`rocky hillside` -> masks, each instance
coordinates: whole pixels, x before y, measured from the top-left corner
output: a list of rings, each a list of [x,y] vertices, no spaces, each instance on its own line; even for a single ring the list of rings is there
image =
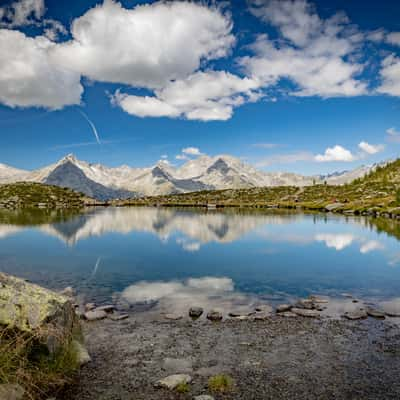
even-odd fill
[[[313,210],[323,210],[347,213],[364,214],[387,214],[396,217],[400,215],[400,159],[382,166],[378,166],[363,178],[359,178],[350,183],[343,185],[335,185],[317,184],[305,187],[287,186],[255,188],[234,190],[206,191],[169,196],[150,197],[115,203],[119,205],[155,205],[178,206],[226,206],[237,207],[241,206],[252,207],[266,207],[301,208]]]
[[[45,209],[47,208],[62,209],[80,208],[91,201],[84,194],[76,192],[71,189],[37,183],[18,183],[14,184],[10,184],[0,185],[0,208],[12,209],[23,208],[40,208]]]
[[[142,168],[136,168],[124,165],[119,167],[109,167],[99,164],[88,163],[77,159],[74,155],[70,154],[55,163],[33,171],[26,171],[0,164],[0,183],[12,183],[25,181],[51,184],[72,189],[102,201],[113,199],[122,199],[136,197],[175,194],[206,190],[243,189],[262,187],[294,186],[301,187],[325,182],[329,185],[344,184],[363,176],[376,168],[377,165],[363,166],[351,171],[335,172],[329,175],[304,176],[299,174],[284,172],[271,172],[259,170],[237,158],[227,155],[220,155],[213,157],[205,155],[189,160],[180,166],[174,166],[163,159],[153,166]]]

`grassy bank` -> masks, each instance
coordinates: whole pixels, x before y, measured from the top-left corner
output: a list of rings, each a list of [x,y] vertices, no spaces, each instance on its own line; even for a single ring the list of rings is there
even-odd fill
[[[37,183],[27,182],[20,182],[20,183],[0,185],[0,208],[11,209],[28,208],[51,209],[75,209],[84,207],[90,200],[84,194],[76,192],[71,189]]]
[[[379,167],[368,175],[345,185],[336,186],[326,185],[317,185],[302,187],[287,186],[283,187],[269,187],[196,192],[181,194],[162,196],[147,197],[114,202],[113,204],[118,206],[135,205],[180,206],[208,207],[212,206],[219,207],[283,208],[323,211],[331,211],[351,214],[378,215],[400,218],[400,159],[383,167]]]

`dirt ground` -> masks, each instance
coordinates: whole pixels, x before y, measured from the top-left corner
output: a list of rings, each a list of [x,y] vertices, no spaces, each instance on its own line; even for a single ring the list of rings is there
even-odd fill
[[[167,320],[159,315],[134,314],[129,319],[117,322],[108,319],[84,324],[88,349],[93,361],[82,368],[75,384],[64,394],[63,400],[132,400],[191,399],[201,394],[211,394],[215,399],[278,400],[282,399],[311,400],[316,399],[355,400],[400,399],[400,329],[393,321],[369,319],[358,321],[350,321],[342,319],[312,319],[303,317],[287,318],[274,315],[263,321],[241,320],[227,320],[215,323],[202,319],[195,321],[186,318],[175,321]],[[157,380],[175,373],[187,373],[193,378],[189,392],[182,394],[174,390],[155,388],[154,384]],[[212,393],[208,387],[208,377],[223,373],[232,377],[234,384],[227,393]]]

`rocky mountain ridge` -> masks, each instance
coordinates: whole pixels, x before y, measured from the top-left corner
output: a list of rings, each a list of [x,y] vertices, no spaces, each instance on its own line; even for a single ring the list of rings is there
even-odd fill
[[[185,193],[206,190],[241,189],[259,187],[294,186],[302,187],[325,182],[329,185],[338,185],[350,182],[365,175],[374,169],[377,165],[363,166],[351,171],[336,172],[329,175],[307,176],[293,173],[279,172],[267,172],[259,170],[237,158],[227,155],[220,155],[213,157],[204,155],[188,161],[179,167],[175,167],[162,160],[152,167],[142,168],[136,168],[125,165],[118,167],[108,167],[101,164],[93,164],[78,160],[74,155],[69,154],[56,163],[31,171],[20,170],[4,164],[0,164],[0,184],[20,182],[22,181],[44,183],[69,188],[100,200],[158,195]]]

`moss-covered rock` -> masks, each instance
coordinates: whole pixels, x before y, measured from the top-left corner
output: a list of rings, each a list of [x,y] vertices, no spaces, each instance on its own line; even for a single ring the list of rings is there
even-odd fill
[[[36,285],[27,282],[21,279],[0,273],[0,325],[9,329],[14,329],[24,332],[31,332],[35,330],[42,329],[56,330],[59,335],[70,334],[76,321],[75,313],[70,299]]]

